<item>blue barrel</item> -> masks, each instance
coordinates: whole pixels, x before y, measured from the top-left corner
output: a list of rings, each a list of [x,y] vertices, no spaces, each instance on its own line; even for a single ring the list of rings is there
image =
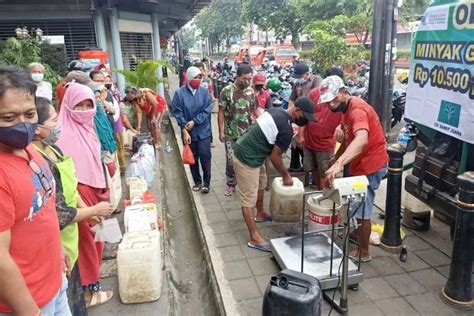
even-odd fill
[[[275,276],[271,277],[270,282],[266,289],[264,296],[262,316],[268,316],[318,316],[322,315],[322,292],[318,280],[312,276],[291,270],[285,269]]]

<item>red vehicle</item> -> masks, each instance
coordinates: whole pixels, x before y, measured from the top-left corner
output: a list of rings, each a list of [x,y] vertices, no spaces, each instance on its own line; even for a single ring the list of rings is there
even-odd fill
[[[259,52],[265,48],[261,45],[253,45],[249,47],[241,47],[239,51],[239,52],[235,58],[235,64],[237,65],[243,62],[246,53],[248,53],[252,64],[254,64],[254,63]]]
[[[271,48],[270,52],[268,51],[267,50],[268,57],[273,56],[275,61],[277,64],[282,66],[286,64],[291,63],[293,62],[294,58],[298,56],[298,54],[296,50],[293,45],[289,44],[281,44],[279,45],[275,45],[275,46]]]

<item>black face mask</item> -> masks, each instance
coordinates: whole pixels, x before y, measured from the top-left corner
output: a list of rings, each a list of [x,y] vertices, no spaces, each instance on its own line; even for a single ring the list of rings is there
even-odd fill
[[[296,119],[295,120],[295,124],[301,127],[306,125],[308,124],[308,120],[304,116]]]
[[[255,89],[258,91],[262,91],[264,86],[265,85],[255,85]]]
[[[112,84],[106,84],[104,85],[109,91],[112,87]]]
[[[340,102],[338,106],[337,107],[333,109],[334,108],[330,108],[331,111],[334,112],[341,112],[345,113],[347,109],[348,105],[348,103],[346,102]]]

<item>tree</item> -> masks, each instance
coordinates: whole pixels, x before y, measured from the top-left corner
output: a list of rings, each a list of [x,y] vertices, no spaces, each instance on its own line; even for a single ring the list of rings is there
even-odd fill
[[[188,50],[193,47],[196,43],[195,29],[192,27],[190,28],[183,28],[181,32],[181,37],[183,48]]]
[[[400,20],[402,24],[406,24],[409,22],[417,20],[425,11],[431,2],[431,0],[404,0],[404,1],[399,11],[400,16]]]
[[[242,22],[240,18],[240,14],[242,6],[240,1],[230,0],[213,0],[213,2],[196,16],[195,21],[196,26],[201,30],[201,38],[209,38],[211,46],[218,44],[223,40],[225,40],[227,49],[230,49],[230,42],[232,37],[242,35],[243,31]]]
[[[13,37],[10,37],[0,44],[0,64],[16,65],[25,69],[28,70],[28,65],[33,62],[39,62],[44,66],[45,70],[44,72],[45,80],[49,81],[55,87],[61,79],[57,71],[50,66],[48,56],[50,56],[41,54],[46,50],[41,46],[46,47],[47,43],[41,43],[33,38],[18,39]]]

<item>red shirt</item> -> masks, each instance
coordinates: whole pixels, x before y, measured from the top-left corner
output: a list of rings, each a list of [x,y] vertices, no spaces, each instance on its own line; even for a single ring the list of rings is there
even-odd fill
[[[378,116],[371,106],[362,99],[358,97],[351,97],[348,103],[348,108],[342,119],[342,128],[346,136],[346,142],[348,145],[353,141],[355,132],[364,129],[368,131],[368,143],[360,155],[353,159],[350,164],[349,171],[352,176],[365,175],[369,175],[381,169],[384,165],[388,163],[388,155],[386,149],[386,143],[383,131]]]
[[[267,109],[267,104],[269,97],[270,99],[270,94],[268,91],[264,90],[257,94],[256,95],[258,102],[259,107],[263,109]]]
[[[10,230],[11,234],[10,254],[17,265],[36,304],[41,307],[47,304],[56,294],[60,290],[62,276],[61,249],[60,234],[55,202],[56,198],[54,190],[55,186],[53,177],[47,163],[30,145],[28,151],[32,160],[36,162],[52,188],[52,192],[49,196],[43,188],[39,176],[34,173],[28,164],[28,160],[8,153],[0,152],[0,232]],[[0,313],[11,313],[10,309],[0,300]]]
[[[155,96],[157,103],[157,109],[156,113],[160,113],[163,112],[167,105],[166,100],[157,93],[151,93]],[[152,115],[153,111],[153,106],[146,98],[145,101],[140,105],[140,109],[148,116],[150,117]]]
[[[334,136],[335,129],[341,123],[342,113],[333,113],[326,104],[318,104],[320,95],[320,88],[318,87],[313,89],[309,92],[308,96],[313,102],[315,106],[315,111],[316,121],[312,122],[309,122],[304,131],[305,147],[310,150],[328,152],[334,152],[336,143]]]

